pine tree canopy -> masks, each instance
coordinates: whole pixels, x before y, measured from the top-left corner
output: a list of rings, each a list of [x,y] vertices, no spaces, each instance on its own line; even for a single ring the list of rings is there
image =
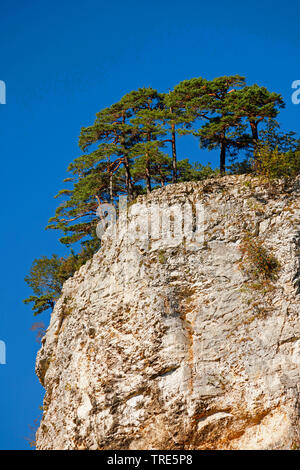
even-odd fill
[[[35,260],[26,281],[33,291],[33,295],[26,299],[25,303],[32,302],[35,314],[52,307],[60,294],[63,283],[70,276],[100,248],[100,242],[96,235],[96,227],[99,221],[98,206],[104,202],[117,203],[119,195],[127,195],[130,202],[139,194],[150,193],[153,188],[183,181],[196,181],[221,175],[228,171],[235,173],[243,172],[261,174],[269,178],[280,177],[293,177],[300,172],[300,141],[293,132],[282,133],[276,119],[284,104],[281,95],[258,85],[246,85],[245,77],[238,75],[220,77],[210,80],[200,77],[184,80],[167,93],[161,93],[148,86],[128,93],[117,102],[99,111],[93,124],[82,128],[79,137],[79,147],[82,153],[68,165],[69,176],[63,180],[71,187],[63,189],[55,196],[61,201],[47,228],[60,230],[60,241],[69,248],[72,244],[79,250],[77,254],[73,251],[65,259],[54,255],[50,258],[44,257]],[[218,170],[197,161],[191,164],[188,158],[178,158],[177,145],[178,136],[190,135],[196,138],[200,147],[210,150],[218,149],[220,153],[220,165]],[[240,159],[244,152],[246,159],[226,167],[228,157]]]

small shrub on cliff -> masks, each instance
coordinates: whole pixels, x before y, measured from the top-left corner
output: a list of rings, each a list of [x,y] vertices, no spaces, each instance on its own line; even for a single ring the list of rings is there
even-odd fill
[[[270,147],[263,145],[257,151],[255,159],[253,161],[253,169],[256,174],[265,178],[270,181],[281,178],[296,177],[300,172],[300,151],[283,153],[279,152],[278,148],[272,149]]]
[[[166,259],[165,254],[163,250],[160,250],[158,255],[158,259],[160,264],[164,264],[166,261]]]
[[[62,264],[62,259],[55,255],[50,258],[43,256],[42,258],[34,260],[28,276],[25,277],[25,281],[32,290],[34,294],[25,299],[23,303],[27,304],[33,302],[33,310],[35,315],[41,313],[49,308],[53,309],[55,300],[59,297],[62,285],[61,280],[59,277],[59,271]]]
[[[260,281],[263,285],[276,280],[280,269],[280,264],[276,257],[266,248],[263,245],[262,241],[252,235],[253,234],[248,233],[244,237],[242,242],[240,245],[240,251],[243,256],[242,260],[240,264],[240,269],[244,272],[254,281]]]
[[[30,270],[29,275],[25,277],[25,281],[32,290],[34,295],[30,296],[23,301],[26,304],[33,302],[33,307],[34,315],[39,314],[46,310],[54,308],[55,301],[60,297],[63,284],[68,278],[72,277],[77,270],[90,259],[98,248],[97,241],[93,244],[91,243],[85,247],[76,255],[73,251],[67,258],[59,257],[55,254],[50,258],[44,256],[39,259],[35,259]]]
[[[212,169],[210,162],[206,165],[202,165],[201,163],[197,162],[190,164],[187,158],[184,160],[178,161],[178,182],[193,181],[201,181],[219,176],[220,173],[218,169]]]
[[[293,442],[291,446],[291,450],[298,450],[299,452],[300,448],[300,441],[297,441]]]

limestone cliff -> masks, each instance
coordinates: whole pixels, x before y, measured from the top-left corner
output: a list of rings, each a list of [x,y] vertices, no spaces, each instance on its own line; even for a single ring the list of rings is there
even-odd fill
[[[101,250],[64,285],[63,292],[53,311],[50,324],[37,357],[36,371],[46,391],[43,418],[37,434],[37,449],[289,449],[300,440],[299,416],[300,312],[299,284],[300,280],[300,181],[273,186],[263,185],[245,176],[229,176],[201,183],[182,183],[157,190],[129,207],[129,227],[120,223],[117,234],[112,225],[105,233]],[[279,260],[280,268],[278,278],[267,288],[251,283],[247,272],[241,269],[242,254],[239,248],[248,230]],[[157,204],[162,212],[176,207],[187,221],[182,238],[172,236],[181,224],[170,212],[171,236],[167,236],[162,219],[148,240],[141,235],[153,215],[149,215],[151,207],[157,212]]]

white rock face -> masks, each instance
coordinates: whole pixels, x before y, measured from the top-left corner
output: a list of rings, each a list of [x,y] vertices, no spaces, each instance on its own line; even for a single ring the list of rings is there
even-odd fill
[[[300,235],[299,180],[291,186],[279,185],[275,188],[257,185],[246,176],[231,176],[201,183],[183,183],[156,190],[148,197],[141,197],[129,209],[129,228],[121,224],[116,234],[111,227],[105,233],[101,250],[64,285],[63,292],[53,311],[50,324],[37,358],[37,373],[46,390],[43,419],[37,434],[37,449],[289,449],[300,440],[299,414],[300,334],[299,316],[300,308],[299,286],[300,278]],[[240,246],[246,230],[250,230],[276,257],[282,267],[273,288],[252,287],[248,276],[239,268],[242,257]],[[163,217],[157,226],[157,204],[164,210],[171,208],[170,222]],[[146,237],[149,226],[151,230],[151,240]],[[184,236],[179,236],[184,223]]]

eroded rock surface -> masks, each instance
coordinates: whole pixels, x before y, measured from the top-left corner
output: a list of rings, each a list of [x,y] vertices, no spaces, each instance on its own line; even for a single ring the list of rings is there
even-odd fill
[[[299,203],[300,185],[298,180],[291,185],[280,184],[275,188],[257,185],[246,176],[232,176],[202,183],[182,183],[155,191],[150,196],[141,197],[129,209],[130,224],[138,219],[143,222],[136,232],[136,240],[126,238],[126,227],[120,228],[117,236],[110,228],[106,232],[101,250],[67,282],[51,316],[51,321],[37,358],[37,373],[46,390],[43,418],[37,436],[37,449],[290,449],[299,439],[300,299],[299,295],[300,215]],[[249,280],[240,268],[241,256],[240,245],[246,230],[251,230],[274,254],[282,267],[273,288],[264,292],[259,288],[249,287]],[[182,239],[167,237],[163,227],[148,241],[139,237],[149,220],[149,207],[159,204],[164,210],[176,205],[192,217]],[[195,235],[200,225],[204,230],[204,239]],[[171,231],[174,236],[174,218],[170,216]],[[204,207],[197,220],[196,207]]]

